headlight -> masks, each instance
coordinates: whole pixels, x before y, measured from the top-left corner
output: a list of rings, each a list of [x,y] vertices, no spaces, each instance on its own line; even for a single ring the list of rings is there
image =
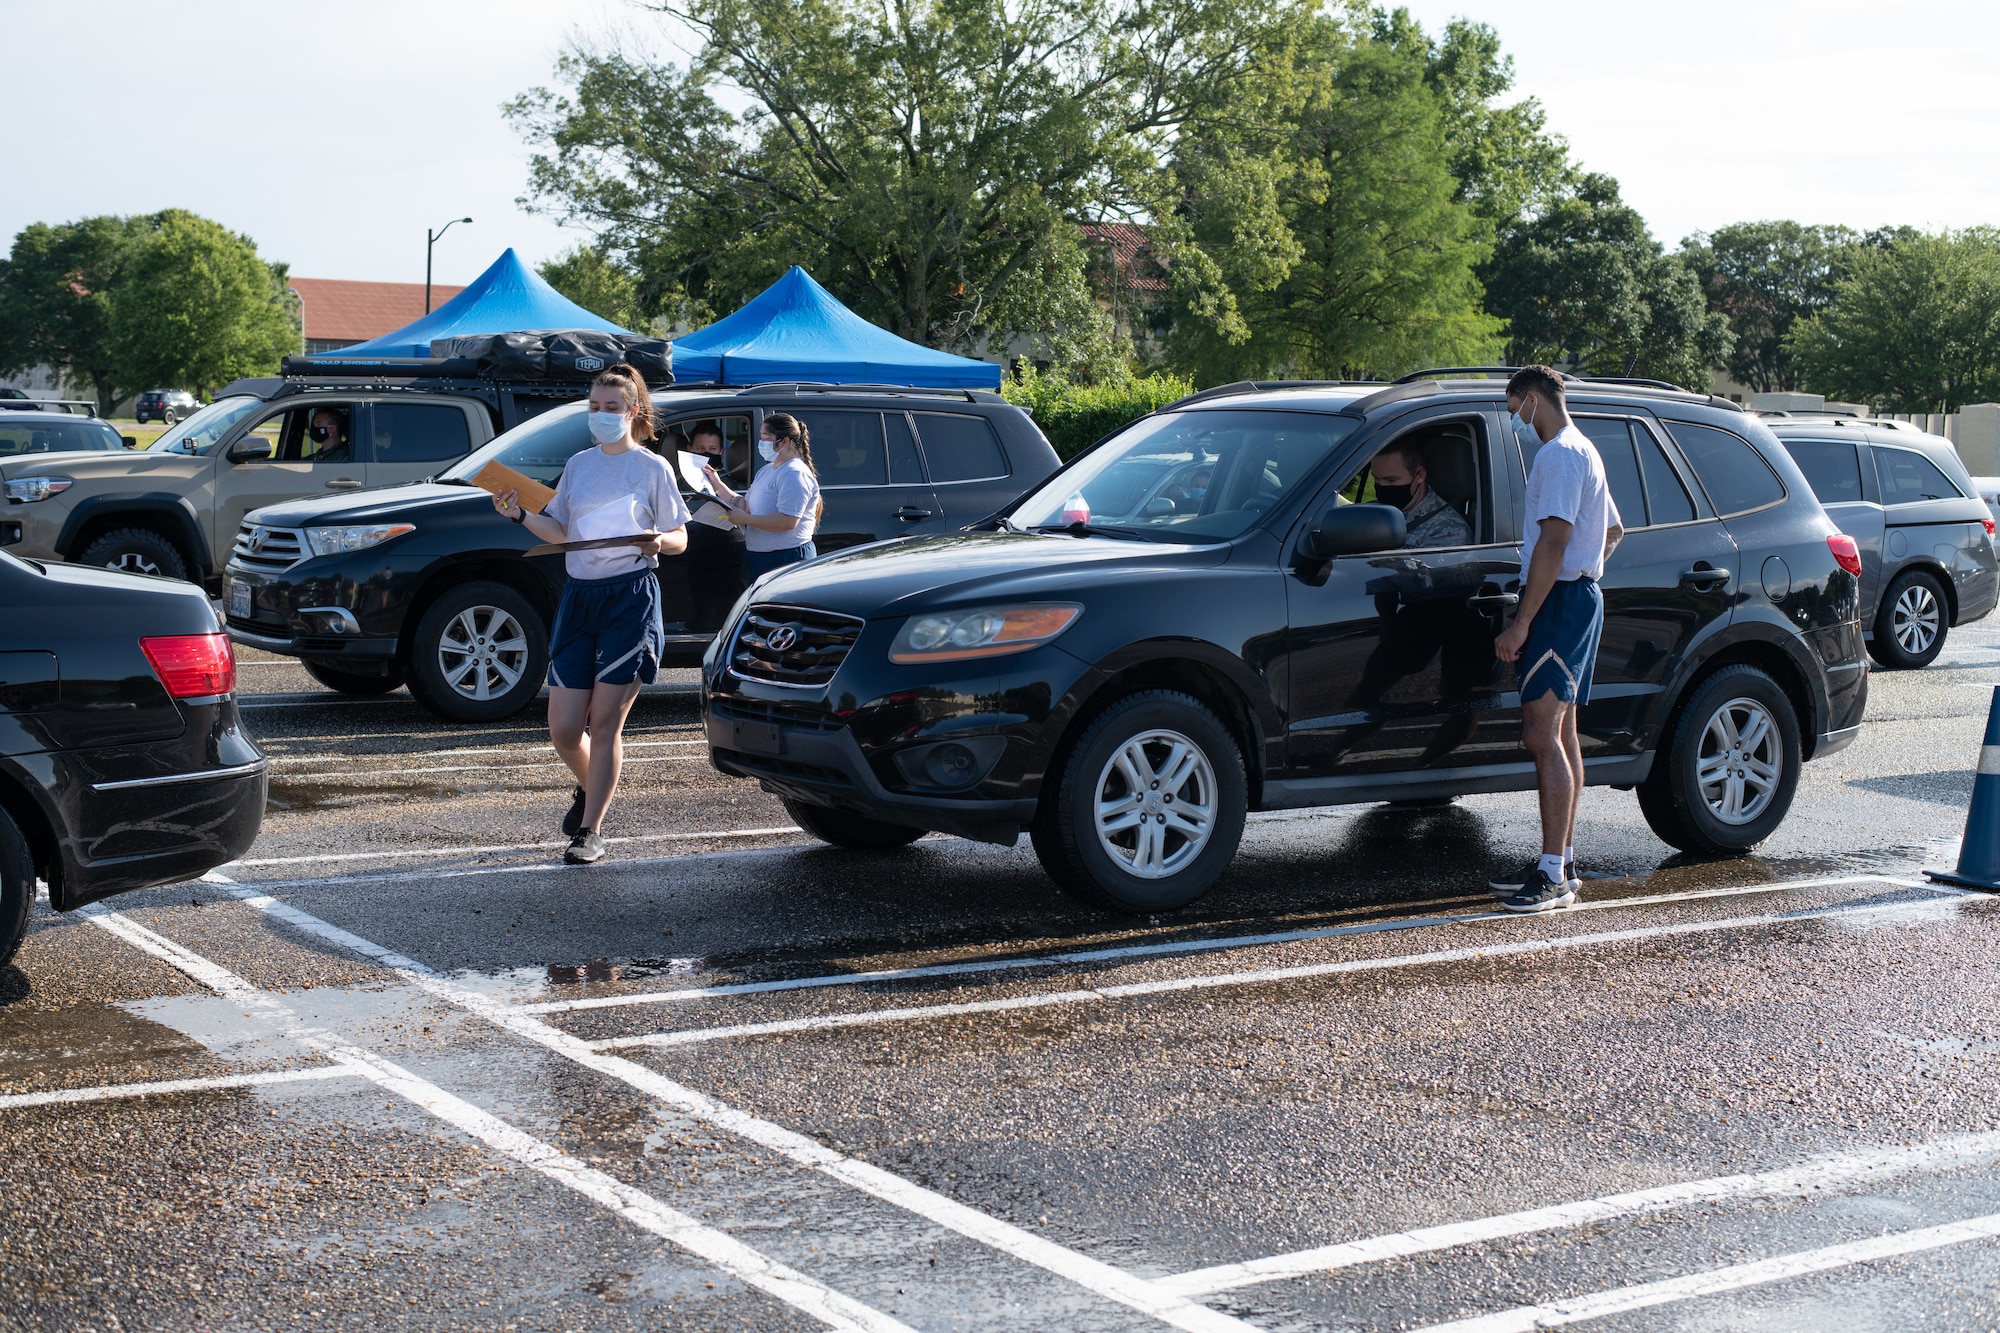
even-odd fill
[[[73,486],[73,479],[50,476],[34,476],[8,480],[5,484],[7,498],[12,501],[23,502],[35,502],[44,500]]]
[[[1044,645],[1059,636],[1080,616],[1082,607],[1070,604],[1045,604],[995,608],[917,616],[908,621],[890,649],[890,660],[901,663],[944,662],[1003,655]]]
[[[307,528],[306,536],[313,555],[324,556],[366,549],[414,530],[414,524],[394,524]]]

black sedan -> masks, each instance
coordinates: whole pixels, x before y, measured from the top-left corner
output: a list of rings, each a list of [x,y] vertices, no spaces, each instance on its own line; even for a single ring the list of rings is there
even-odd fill
[[[202,591],[182,582],[132,576],[84,566],[24,561],[0,551],[0,613],[8,627],[0,655],[0,964],[11,958],[24,934],[37,878],[46,883],[53,907],[64,912],[114,894],[192,878],[243,854],[258,833],[265,801],[266,762],[241,727],[236,701],[234,653]]]

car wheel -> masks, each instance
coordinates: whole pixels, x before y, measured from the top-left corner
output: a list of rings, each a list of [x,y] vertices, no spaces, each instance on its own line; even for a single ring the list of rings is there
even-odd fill
[[[1065,891],[1112,911],[1145,912],[1179,908],[1206,893],[1230,862],[1240,841],[1247,809],[1247,786],[1239,746],[1213,713],[1190,695],[1148,690],[1119,699],[1087,726],[1045,791],[1031,838],[1045,870]]]
[[[1792,802],[1803,758],[1798,725],[1791,700],[1773,678],[1754,666],[1728,666],[1702,681],[1681,710],[1648,778],[1637,788],[1643,815],[1662,841],[1686,852],[1703,855],[1730,855],[1750,850],[1771,834],[1783,820]]]
[[[153,530],[138,528],[125,528],[111,531],[91,542],[77,557],[77,563],[108,568],[122,572],[185,580],[188,576],[186,563],[181,553],[171,541]]]
[[[882,850],[905,846],[924,835],[924,829],[877,820],[850,812],[812,804],[786,797],[781,799],[784,808],[804,832],[821,841],[834,846],[857,849]]]
[[[454,721],[493,721],[519,713],[536,697],[548,670],[547,635],[541,616],[520,592],[500,582],[480,581],[455,588],[431,604],[419,621],[408,655],[408,683],[416,699],[435,714]]]
[[[1869,650],[1877,662],[1887,669],[1915,669],[1927,666],[1940,654],[1947,635],[1949,612],[1944,592],[1934,575],[1913,569],[1892,580],[1881,601]]]
[[[177,419],[175,414],[170,410],[162,414],[162,421],[165,426],[170,427],[176,424]]]
[[[380,695],[394,690],[404,683],[404,674],[392,666],[380,673],[368,673],[346,670],[305,658],[301,664],[308,675],[328,688],[345,693],[359,695]]]
[[[0,967],[10,962],[26,934],[35,881],[32,861],[26,839],[5,810],[0,808]]]

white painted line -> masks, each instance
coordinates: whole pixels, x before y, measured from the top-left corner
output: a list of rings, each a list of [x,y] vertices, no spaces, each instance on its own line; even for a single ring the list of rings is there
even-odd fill
[[[561,776],[563,781],[573,781],[573,775],[565,768],[551,760],[527,764],[501,764],[429,766],[388,769],[365,769],[331,773],[319,771],[303,774],[289,775],[288,780],[319,779],[359,779],[443,773],[535,770]],[[670,755],[666,756],[628,756],[621,761],[624,767],[653,762],[706,762],[705,755]]]
[[[460,1131],[753,1286],[836,1329],[868,1333],[916,1333],[901,1321],[852,1299],[526,1133],[374,1053],[346,1043],[326,1031],[305,1026],[291,1009],[234,973],[115,912],[97,905],[81,909],[92,921],[226,997],[251,1005],[284,1025],[289,1037],[344,1064],[352,1073],[404,1098]]]
[[[1057,991],[1000,1000],[945,1004],[682,1030],[591,1042],[592,1049],[669,1048],[737,1038],[867,1026],[1215,988],[1309,979],[1350,973],[1394,969],[1491,958],[1827,918],[1899,912],[1944,905],[1943,898],[1931,902],[1820,909],[1664,925],[1402,955]]]
[[[317,1068],[102,1086],[78,1089],[0,1095],[0,1109],[83,1103],[207,1091],[269,1086],[314,1081],[358,1077],[357,1071],[344,1065]]]
[[[250,885],[230,889],[243,901],[306,933],[374,961],[425,991],[482,1017],[507,1032],[559,1054],[584,1067],[617,1080],[682,1113],[719,1127],[870,1195],[1190,1333],[1254,1333],[1254,1326],[1164,1290],[1159,1285],[981,1212],[868,1163],[858,1161],[780,1125],[745,1113],[623,1058],[595,1051],[583,1041],[475,990],[446,979],[420,963],[256,891]]]
[[[1526,1333],[1704,1296],[1710,1296],[1868,1262],[2000,1236],[2000,1213],[1958,1222],[1820,1248],[1656,1282],[1640,1284],[1426,1327],[1420,1333]]]
[[[243,867],[338,863],[385,858],[459,856],[540,851],[564,848],[567,844],[560,839],[541,842],[411,850],[405,849],[371,852],[242,859],[228,864]],[[608,844],[621,844],[757,837],[796,834],[802,831],[796,825],[775,827],[611,837],[603,840]]]
[[[339,705],[355,706],[416,705],[416,699],[403,692],[359,698],[345,696],[330,691],[325,693],[304,692],[239,696],[238,708],[266,708]],[[665,683],[641,687],[641,697],[695,695],[700,692],[697,684]],[[536,698],[545,697],[545,688]]]
[[[386,753],[363,753],[347,752],[327,755],[266,755],[274,765],[287,767],[299,765],[351,762],[373,758],[401,758],[400,752]],[[463,747],[428,751],[432,756],[454,756],[484,754],[525,756],[554,755],[553,746],[525,746]],[[628,738],[624,740],[624,749],[706,746],[706,740],[677,740],[639,741]]]
[[[819,975],[801,978],[527,1004],[519,1007],[522,1013],[545,1014],[719,998],[733,996],[1070,965],[1165,955],[1251,948],[1352,935],[1424,929],[1486,921],[1521,919],[1504,911],[1486,911],[1257,934],[1110,947],[1005,959],[992,959],[895,969]],[[1569,911],[1609,910],[1712,898],[1864,883],[1886,883],[1929,890],[1939,887],[1922,880],[1877,876],[1833,876],[1773,883],[1689,891],[1579,903]]]
[[[1703,1203],[1809,1194],[1911,1173],[1984,1165],[2000,1156],[2000,1131],[1952,1136],[1927,1143],[1827,1156],[1790,1167],[1673,1184],[1468,1221],[1411,1230],[1187,1272],[1159,1280],[1163,1286],[1193,1297],[1340,1268],[1401,1258],[1535,1232],[1576,1227]]]

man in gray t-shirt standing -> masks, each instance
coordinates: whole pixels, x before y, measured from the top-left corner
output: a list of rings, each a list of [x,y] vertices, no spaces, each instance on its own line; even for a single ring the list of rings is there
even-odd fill
[[[1490,881],[1509,911],[1536,912],[1569,905],[1579,890],[1573,841],[1585,774],[1577,728],[1578,708],[1588,701],[1603,619],[1603,601],[1597,582],[1623,531],[1601,459],[1591,441],[1570,420],[1561,376],[1538,364],[1520,369],[1508,381],[1507,396],[1514,432],[1531,464],[1527,482],[1521,594],[1514,622],[1494,640],[1499,658],[1517,663],[1525,745],[1536,764],[1542,833],[1541,856],[1518,874]]]

